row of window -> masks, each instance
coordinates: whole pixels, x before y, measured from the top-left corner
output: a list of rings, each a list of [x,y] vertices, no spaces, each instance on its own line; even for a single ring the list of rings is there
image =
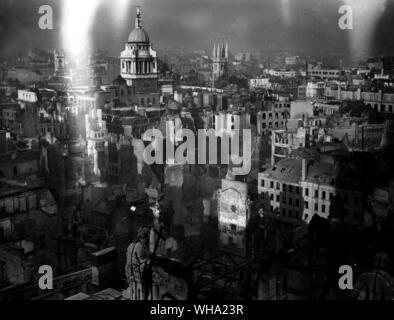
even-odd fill
[[[147,105],[148,105],[152,103],[152,105],[155,105],[156,103],[156,99],[154,98],[151,99],[149,98],[146,99]],[[145,105],[145,99],[143,98],[142,97],[140,101],[141,105]]]
[[[294,205],[292,204],[294,203],[298,208],[300,204],[299,199],[295,199],[295,201],[292,200],[294,199],[290,197],[287,199],[285,194],[282,195],[282,201],[280,201],[280,195],[275,195],[271,193],[270,196],[270,200],[272,201],[281,202],[284,204]],[[262,198],[264,198],[264,196],[262,193]]]
[[[96,142],[95,145],[96,150],[97,149],[101,149],[105,147],[105,142]]]
[[[6,119],[14,119],[16,116],[16,112],[14,111],[9,111],[11,112],[5,111],[3,111],[3,118]]]
[[[284,117],[285,119],[285,112],[279,113],[277,112],[274,114],[271,112],[272,113],[268,113],[268,119],[272,120],[274,115],[274,119],[278,119],[280,118],[279,115],[281,115],[283,119]],[[262,115],[262,119],[265,120],[267,119],[267,113],[263,112]]]
[[[337,71],[312,71],[312,76],[317,75],[330,75],[339,76],[340,73]]]
[[[120,95],[123,97],[125,94],[125,90],[121,89],[120,91]],[[132,94],[132,92],[130,88],[127,89],[127,93],[130,97]],[[115,96],[118,97],[119,95],[119,90],[116,90],[115,92]]]
[[[285,195],[282,195],[282,201],[280,201],[280,196],[278,195],[270,194],[270,199],[271,201],[275,201],[278,203],[287,204],[290,206],[296,205],[294,206],[296,207],[300,207],[300,203],[299,199],[294,199],[290,197],[287,200]],[[321,205],[321,212],[326,213],[326,205],[322,204],[324,205]],[[309,202],[307,201],[304,202],[304,207],[305,209],[309,209]],[[319,203],[315,203],[314,207],[315,211],[319,211],[318,204]],[[264,195],[262,193],[262,199],[264,199]]]
[[[332,198],[333,197],[333,193],[331,192],[327,192],[323,190],[320,194],[320,199],[324,200],[328,200]],[[316,189],[314,191],[314,198],[319,198],[319,191],[320,190]],[[305,196],[309,197],[309,188],[305,188]]]
[[[275,122],[274,124],[274,128],[278,129],[280,128],[279,126],[279,122]],[[274,123],[270,122],[268,124],[268,129],[272,129],[273,128],[273,124]],[[266,123],[262,123],[262,129],[267,129],[267,125]],[[284,124],[283,120],[282,122],[280,122],[281,127],[283,128]]]
[[[260,183],[261,187],[266,187],[271,189],[275,189],[279,191],[298,194],[302,194],[302,189],[298,186],[289,185],[263,179],[262,179]],[[344,204],[350,204],[354,206],[359,206],[359,198],[354,196],[351,202],[348,195],[343,195],[342,197]],[[320,200],[331,200],[334,195],[333,193],[322,190],[320,193]],[[310,195],[310,188],[304,188],[304,195],[308,198]],[[314,198],[319,198],[319,190],[315,189],[313,194]]]
[[[388,105],[388,107],[386,110],[386,106],[385,104],[381,104],[380,111],[381,112],[386,112],[393,113],[393,105]],[[378,104],[374,104],[374,108],[377,112],[378,110]]]
[[[262,179],[261,182],[261,187],[265,187],[278,190],[279,191],[287,192],[291,193],[296,192],[294,193],[299,194],[301,189],[299,186],[288,185],[286,184],[282,184],[279,182],[274,183],[274,181],[273,181]]]

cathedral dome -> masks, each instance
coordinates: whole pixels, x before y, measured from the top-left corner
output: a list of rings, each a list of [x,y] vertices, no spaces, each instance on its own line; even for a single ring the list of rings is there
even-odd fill
[[[149,43],[150,41],[148,34],[142,27],[141,24],[141,13],[139,8],[137,8],[137,12],[135,22],[135,28],[130,34],[128,40],[129,43]]]
[[[129,43],[149,43],[150,41],[148,34],[143,28],[135,28],[130,34],[128,40]]]

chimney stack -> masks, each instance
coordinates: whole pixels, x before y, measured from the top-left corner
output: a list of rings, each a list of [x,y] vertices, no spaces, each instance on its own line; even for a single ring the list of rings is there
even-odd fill
[[[308,163],[307,159],[303,158],[302,161],[302,178],[301,176],[302,181],[305,181],[307,177]]]

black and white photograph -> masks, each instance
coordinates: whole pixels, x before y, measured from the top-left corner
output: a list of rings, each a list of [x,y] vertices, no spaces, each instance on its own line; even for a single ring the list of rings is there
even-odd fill
[[[48,300],[121,300],[131,307],[140,300],[148,307],[143,318],[200,316],[247,316],[250,301],[346,301],[394,300],[394,0],[0,0],[0,305],[13,301]]]

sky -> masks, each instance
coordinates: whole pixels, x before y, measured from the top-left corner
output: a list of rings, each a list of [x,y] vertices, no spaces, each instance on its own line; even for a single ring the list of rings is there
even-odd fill
[[[48,48],[80,46],[85,42],[87,47],[104,50],[112,55],[119,55],[130,32],[133,28],[135,16],[135,5],[141,5],[143,26],[148,32],[154,47],[159,51],[187,51],[203,49],[211,51],[212,45],[215,40],[225,39],[229,43],[230,51],[235,52],[244,50],[261,51],[279,50],[300,52],[312,55],[336,54],[341,55],[367,55],[371,53],[394,53],[394,39],[391,35],[394,25],[394,0],[197,0],[0,0],[0,53],[12,54],[36,47]],[[41,30],[38,26],[39,15],[38,8],[46,4],[52,6],[54,13],[54,30]],[[341,30],[338,26],[339,14],[337,9],[345,3],[353,8],[353,30]]]

